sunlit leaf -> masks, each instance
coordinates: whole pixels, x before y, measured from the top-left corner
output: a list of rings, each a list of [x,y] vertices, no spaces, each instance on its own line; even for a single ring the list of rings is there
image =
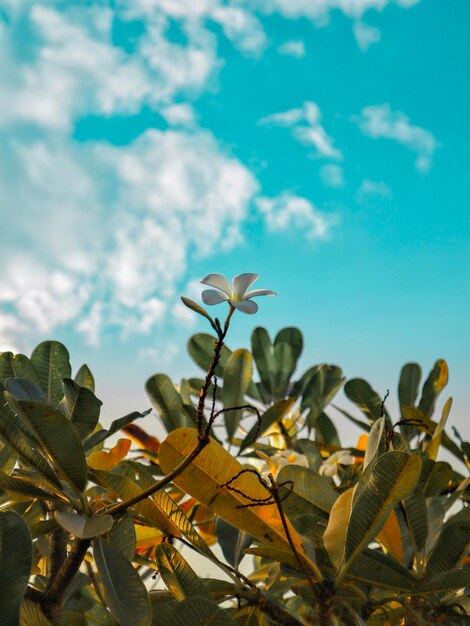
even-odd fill
[[[376,539],[386,551],[390,553],[401,563],[403,563],[403,545],[400,528],[395,511],[392,509],[384,525],[377,535]]]
[[[246,504],[268,497],[269,493],[252,473],[239,474],[245,468],[215,441],[211,440],[191,465],[178,476],[174,481],[178,486],[219,515],[222,519],[262,541],[286,551],[290,550],[277,509],[275,505],[252,507],[245,507]],[[183,428],[170,433],[162,444],[160,451],[160,464],[165,473],[171,472],[196,446],[198,441],[196,429]],[[299,550],[303,551],[300,540],[294,530],[290,529],[294,540]],[[231,490],[224,484],[239,475],[232,484],[237,491]]]
[[[438,396],[442,390],[447,384],[448,380],[448,368],[447,363],[442,359],[438,359],[435,364],[423,386],[421,398],[418,407],[426,416],[430,417],[433,412],[435,403]]]
[[[2,623],[12,626],[19,623],[20,607],[27,587],[32,565],[32,542],[30,532],[26,523],[19,515],[11,511],[0,511],[0,602]]]
[[[47,619],[36,604],[28,600],[24,600],[21,605],[20,612],[20,617],[19,626],[52,626],[51,622]]]
[[[95,389],[95,383],[93,375],[91,371],[87,365],[83,364],[78,370],[74,380],[79,386],[87,389],[94,393]]]
[[[292,481],[294,485],[292,493],[283,501],[285,511],[289,515],[295,515],[308,514],[312,511],[326,515],[330,512],[338,496],[337,492],[333,489],[330,479],[304,467],[293,465],[288,465],[280,470],[278,477],[278,482]]]
[[[99,538],[94,540],[93,555],[103,585],[107,606],[118,623],[128,626],[152,626],[152,610],[148,593],[142,580],[139,575],[126,558],[110,544]]]
[[[247,434],[240,447],[240,454],[253,443],[256,433],[259,432],[259,437],[264,436],[269,429],[276,423],[280,421],[291,409],[296,402],[296,398],[287,398],[287,399],[276,402],[262,414],[261,423],[259,428],[257,421]]]

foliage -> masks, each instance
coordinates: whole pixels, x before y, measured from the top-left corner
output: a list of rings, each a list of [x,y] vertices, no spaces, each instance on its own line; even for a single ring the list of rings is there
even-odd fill
[[[469,444],[445,427],[452,401],[446,402],[440,420],[433,417],[437,399],[448,381],[447,363],[439,359],[422,385],[420,366],[411,362],[402,367],[398,387],[399,416],[390,415],[380,394],[363,379],[346,380],[338,366],[319,363],[297,374],[304,339],[297,328],[283,328],[273,341],[264,327],[253,330],[250,349],[231,350],[224,344],[234,307],[223,325],[190,300],[185,304],[208,319],[216,335],[197,334],[188,341],[188,353],[205,374],[174,383],[162,372],[148,379],[146,389],[158,418],[169,434],[162,443],[147,433],[153,419],[138,411],[114,421],[106,430],[99,423],[101,404],[94,391],[94,377],[84,364],[73,378],[68,353],[62,343],[44,341],[28,356],[0,353],[0,389],[3,399],[0,411],[0,602],[5,626],[70,625],[242,625],[307,624],[384,625],[463,624],[468,611],[470,519],[468,478],[446,461],[436,460],[440,446],[454,456],[462,467],[469,464]],[[339,415],[354,422],[364,432],[355,448],[344,448],[337,425]],[[205,557],[221,578],[200,578],[183,556],[182,547]],[[332,404],[341,388],[352,405],[346,409]],[[109,448],[107,438],[119,431],[121,439]]]

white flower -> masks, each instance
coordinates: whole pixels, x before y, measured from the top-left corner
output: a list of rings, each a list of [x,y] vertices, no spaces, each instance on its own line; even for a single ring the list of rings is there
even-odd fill
[[[276,475],[284,467],[288,465],[298,465],[304,467],[308,467],[308,461],[306,456],[291,450],[282,450],[269,457],[265,455],[262,455],[266,462],[261,469],[261,473],[265,475],[270,474]]]
[[[251,298],[264,295],[278,295],[274,292],[269,290],[263,289],[248,291],[246,290],[259,278],[258,274],[246,273],[234,277],[231,285],[225,277],[219,274],[209,274],[200,282],[215,288],[202,291],[202,299],[205,304],[210,305],[214,305],[223,302],[229,302],[232,306],[241,311],[248,314],[253,314],[257,312],[258,308],[257,304],[251,301]]]
[[[331,477],[335,476],[338,472],[338,464],[347,465],[353,464],[355,461],[354,457],[347,451],[343,450],[339,450],[333,454],[327,459],[323,462],[320,468],[319,472],[321,475],[325,475]]]

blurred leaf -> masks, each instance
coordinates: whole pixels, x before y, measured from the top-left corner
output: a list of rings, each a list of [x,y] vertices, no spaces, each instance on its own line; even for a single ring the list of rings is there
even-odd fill
[[[55,485],[61,489],[61,485],[54,471],[45,458],[34,449],[31,442],[17,423],[13,413],[4,411],[0,408],[0,436],[6,444],[8,444],[16,451],[23,462],[37,470]]]
[[[263,487],[252,473],[239,474],[245,468],[219,444],[212,439],[190,466],[183,471],[174,481],[176,485],[213,511],[223,519],[234,526],[271,545],[285,551],[290,550],[277,509],[276,505],[238,508],[251,502],[269,496],[269,492]],[[197,446],[198,438],[196,429],[185,428],[170,433],[162,444],[160,451],[160,465],[167,475]],[[226,482],[238,475],[232,486],[239,490],[235,492],[224,486]],[[293,540],[298,548],[303,553],[300,540],[292,528]]]
[[[75,383],[80,387],[83,387],[94,393],[95,389],[95,383],[93,375],[91,371],[87,365],[83,364],[79,369],[74,379]]]
[[[199,597],[191,597],[179,603],[173,611],[170,617],[169,626],[181,626],[185,624],[193,626],[235,626],[235,623],[227,612],[219,608],[216,603],[211,600]]]
[[[189,421],[187,416],[183,408],[183,402],[181,397],[169,377],[164,374],[156,374],[147,380],[146,385],[146,391],[154,407],[157,411],[167,432],[171,432],[174,429],[188,425]]]
[[[275,395],[275,380],[276,364],[274,359],[273,346],[268,331],[262,327],[257,327],[253,332],[251,338],[251,347],[253,356],[260,379],[261,385],[268,395],[270,399]]]
[[[432,437],[431,441],[427,443],[425,447],[425,451],[428,457],[433,460],[436,460],[439,449],[442,439],[444,430],[452,405],[452,398],[449,398],[446,402],[443,408],[441,418],[436,428]]]
[[[428,524],[426,507],[426,503],[423,492],[418,486],[408,497],[404,502],[404,508],[408,530],[410,534],[414,547],[417,552],[421,552],[424,550],[428,533]]]
[[[338,366],[324,364],[319,365],[305,386],[302,396],[301,408],[310,408],[309,418],[313,419],[317,418],[331,401],[343,384],[345,379],[342,375],[342,370]]]
[[[18,407],[19,411],[30,421],[39,438],[42,445],[54,463],[56,467],[67,481],[81,492],[85,488],[87,479],[87,467],[78,433],[73,425],[60,413],[47,404],[35,401],[15,401],[14,405]]]
[[[312,420],[311,413],[310,411],[307,416],[306,421],[310,428],[315,428],[315,439],[316,443],[336,446],[340,447],[340,440],[336,428],[331,420],[326,413],[322,412]]]
[[[71,369],[68,351],[64,345],[56,341],[45,341],[38,345],[34,350],[31,356],[31,360],[38,373],[41,386],[45,392],[49,402],[55,406],[59,403],[63,395],[61,383],[61,378],[70,378],[71,374]]]
[[[158,454],[160,446],[160,441],[155,437],[150,435],[143,429],[139,426],[135,424],[130,424],[122,428],[122,431],[135,443],[143,450]]]
[[[152,610],[147,590],[138,573],[124,556],[110,544],[99,538],[94,540],[93,555],[104,589],[104,593],[107,605],[113,616],[119,624],[125,624],[125,626],[152,626]]]
[[[59,525],[71,534],[82,539],[86,539],[96,537],[105,533],[109,532],[113,525],[113,519],[110,515],[100,514],[92,517],[79,515],[75,513],[64,511],[55,511],[54,516]]]
[[[311,514],[313,508],[315,513],[329,514],[338,496],[329,479],[309,469],[299,466],[291,465],[287,465],[280,470],[277,480],[280,483],[287,481],[292,481],[294,485],[292,493],[283,501],[283,507],[287,515],[292,515]]]
[[[37,605],[32,602],[28,600],[24,600],[21,605],[20,612],[20,617],[19,626],[52,626],[51,622],[46,618]]]
[[[281,344],[285,343],[289,345],[291,349],[292,357],[296,363],[301,355],[303,348],[303,336],[301,332],[298,328],[294,327],[287,327],[280,330],[275,338],[274,343],[274,349]]]
[[[211,600],[211,596],[202,582],[179,552],[171,544],[161,544],[156,548],[155,555],[159,572],[165,584],[172,595],[179,601],[181,601],[192,596],[197,596],[206,598]]]
[[[287,396],[289,391],[288,384],[296,366],[296,362],[294,358],[292,347],[287,342],[282,342],[275,345],[273,354],[276,365],[275,378],[275,397],[278,399],[282,399]]]
[[[131,440],[124,438],[120,438],[110,451],[97,451],[92,453],[88,458],[87,462],[89,467],[93,469],[104,470],[109,470],[113,468],[126,457],[131,445]]]
[[[421,367],[416,363],[407,363],[402,367],[399,380],[398,393],[399,403],[401,414],[401,420],[405,419],[403,412],[403,407],[408,406],[415,406],[417,399],[422,374]],[[414,430],[412,426],[400,425],[401,432],[407,437],[411,436]]]
[[[442,390],[447,384],[448,380],[448,366],[444,359],[438,359],[435,364],[423,386],[421,398],[418,407],[426,416],[430,417],[433,412],[435,403],[438,396]]]
[[[432,436],[437,428],[437,424],[428,417],[423,411],[418,408],[410,407],[403,407],[402,410],[406,420],[411,422],[413,426],[422,432]],[[443,446],[458,458],[465,463],[465,458],[459,446],[452,441],[444,431],[442,434],[441,442]]]
[[[27,379],[19,378],[7,378],[5,381],[5,389],[18,400],[37,400],[47,402],[47,397],[41,387]]]
[[[251,381],[252,369],[251,355],[247,350],[239,349],[232,353],[225,364],[224,371],[224,386],[222,392],[222,400],[224,405],[224,409],[228,409],[246,404],[245,397],[248,387]],[[223,414],[229,441],[231,442],[236,431],[240,420],[243,414],[243,410],[231,410]]]
[[[214,349],[216,341],[216,338],[209,334],[199,333],[200,334],[193,335],[188,342],[187,348],[189,355],[192,359],[200,368],[206,372],[208,371],[214,355]],[[215,375],[218,377],[223,377],[226,363],[232,352],[224,345],[222,348],[220,355],[220,359],[215,371]]]
[[[348,380],[344,386],[344,391],[346,395],[362,412],[367,418],[371,424],[381,417],[382,398],[374,391],[367,381],[359,378]],[[384,414],[387,424],[390,425],[390,418],[385,408],[384,410]]]
[[[81,387],[71,379],[66,378],[61,381],[63,390],[64,397],[60,404],[64,409],[66,415],[76,427],[82,439],[93,432],[98,422],[102,402],[95,396],[93,392],[84,387]]]
[[[253,540],[252,536],[245,532],[241,531],[224,520],[218,517],[216,525],[217,529],[217,539],[223,554],[227,562],[237,569],[239,564],[245,555],[243,551],[249,547]]]
[[[259,437],[263,437],[268,430],[276,423],[283,419],[283,418],[291,409],[296,402],[296,398],[287,398],[289,399],[282,400],[274,404],[262,414],[261,425],[259,428]],[[256,422],[247,434],[240,447],[240,454],[253,443],[255,435],[258,430],[258,423]]]
[[[14,625],[19,623],[20,607],[27,587],[32,565],[32,542],[30,532],[26,523],[18,514],[11,511],[0,511],[0,603],[2,620],[5,625]]]

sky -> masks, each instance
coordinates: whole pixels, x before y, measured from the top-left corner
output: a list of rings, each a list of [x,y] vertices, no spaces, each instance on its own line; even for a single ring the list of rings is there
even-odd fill
[[[276,290],[278,297],[259,299],[259,313],[235,316],[227,343],[232,348],[248,346],[252,329],[262,324],[274,335],[282,326],[300,326],[306,339],[302,367],[322,362],[340,365],[348,378],[364,376],[381,395],[395,390],[401,365],[417,360],[427,374],[437,357],[448,360],[454,407],[450,420],[464,430],[468,418],[469,204],[470,127],[468,123],[470,56],[468,37],[470,6],[467,0],[175,0],[56,1],[0,0],[0,349],[28,353],[43,339],[56,339],[68,345],[75,368],[85,360],[96,374],[98,395],[105,401],[104,414],[112,417],[149,406],[143,391],[145,379],[156,372],[168,372],[176,379],[197,373],[184,348],[189,335],[210,330],[178,301],[180,294],[199,299],[201,278],[212,271],[231,277],[247,271],[261,274],[256,287]],[[223,305],[210,312],[224,316]]]

